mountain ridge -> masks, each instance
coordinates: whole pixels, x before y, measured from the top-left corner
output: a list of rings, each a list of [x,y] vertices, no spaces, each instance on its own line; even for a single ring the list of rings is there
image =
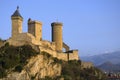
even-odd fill
[[[120,51],[116,51],[114,52],[113,52],[102,54],[92,56],[82,57],[80,58],[84,61],[88,61],[93,62],[95,66],[103,71],[108,72],[119,72],[120,70]]]
[[[119,65],[111,63],[112,62],[106,62],[102,64],[96,67],[102,70],[102,71],[109,72],[119,72],[120,70],[120,65],[119,67],[120,63]]]
[[[120,62],[120,51],[116,51],[114,52],[106,53],[92,56],[81,57],[82,60],[85,61],[91,61],[92,62],[97,66],[109,61],[114,64],[119,64]]]

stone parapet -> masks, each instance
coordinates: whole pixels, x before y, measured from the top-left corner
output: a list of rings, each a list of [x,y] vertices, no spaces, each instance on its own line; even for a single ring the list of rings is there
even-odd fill
[[[79,50],[70,50],[72,51],[68,51],[67,55],[68,54],[69,61],[70,60],[79,60],[78,51]]]
[[[59,22],[55,22],[51,23],[51,26],[63,26],[63,23]]]
[[[29,22],[28,20],[28,24],[36,24],[34,23],[38,24],[41,24],[42,26],[42,22],[34,20],[35,21],[30,20]]]
[[[64,53],[57,53],[57,58],[61,60],[68,61],[68,54]]]

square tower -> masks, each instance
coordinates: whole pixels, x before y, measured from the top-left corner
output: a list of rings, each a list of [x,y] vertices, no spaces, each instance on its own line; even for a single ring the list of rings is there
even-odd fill
[[[14,38],[20,33],[22,33],[22,26],[23,18],[20,14],[19,12],[19,8],[18,6],[16,10],[11,17],[12,23],[12,37],[14,37]]]
[[[36,40],[41,41],[42,39],[42,23],[38,21],[32,21],[30,18],[28,21],[28,33],[33,34],[31,35],[35,36]]]

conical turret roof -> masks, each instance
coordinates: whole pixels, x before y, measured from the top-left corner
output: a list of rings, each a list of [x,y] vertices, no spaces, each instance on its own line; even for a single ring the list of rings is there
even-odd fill
[[[19,8],[18,5],[16,10],[11,17],[15,17],[20,16],[18,17],[24,18],[20,15],[19,10]]]

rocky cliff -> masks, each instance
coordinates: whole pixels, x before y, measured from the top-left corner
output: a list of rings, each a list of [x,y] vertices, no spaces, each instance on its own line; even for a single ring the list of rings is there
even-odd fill
[[[45,52],[36,52],[36,50],[34,50],[31,46],[27,45],[16,47],[8,45],[10,44],[5,44],[4,46],[0,48],[0,80],[34,80],[32,79],[36,80],[39,80],[46,77],[47,76],[48,76],[52,78],[57,77],[55,76],[60,76],[61,74],[61,64],[60,64],[54,60],[56,59],[54,58],[50,55]]]
[[[17,47],[9,45],[7,42],[4,46],[0,47],[0,80],[87,80],[85,79],[94,80],[105,80],[104,74],[100,71],[97,69],[93,67],[89,68],[82,68],[80,60],[77,60],[63,61],[56,58],[54,58],[49,54],[45,52],[37,52],[33,47],[29,45],[17,46]]]
[[[1,80],[30,80],[34,79],[35,80],[39,80],[40,78],[44,78],[46,76],[53,77],[62,75],[61,74],[61,65],[57,63],[56,64],[52,58],[47,58],[46,56],[42,55],[38,55],[29,59],[27,64],[28,65],[24,66],[23,70],[19,73],[20,72],[10,72],[6,78],[4,78],[0,79]]]

